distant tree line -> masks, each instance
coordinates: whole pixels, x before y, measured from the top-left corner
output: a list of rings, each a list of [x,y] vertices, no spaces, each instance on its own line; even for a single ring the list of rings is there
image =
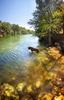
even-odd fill
[[[40,39],[40,41],[45,41],[47,45],[48,44],[50,46],[56,42],[58,42],[60,38],[60,41],[63,39],[61,38],[62,36],[64,41],[64,4],[63,0],[36,0],[36,9],[34,13],[33,14],[33,20],[32,18],[29,22],[30,25],[34,26],[36,32],[35,33]]]
[[[15,24],[11,24],[8,22],[4,22],[0,21],[0,37],[3,37],[9,35],[19,35],[26,34],[30,34],[34,33],[34,31],[23,28],[25,27],[20,27],[20,26]]]

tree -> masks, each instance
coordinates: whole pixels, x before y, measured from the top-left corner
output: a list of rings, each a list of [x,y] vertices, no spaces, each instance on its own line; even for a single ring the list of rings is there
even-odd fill
[[[14,31],[14,35],[19,32],[19,26],[14,24],[12,26],[12,30]]]
[[[30,23],[32,26],[33,24],[36,31],[36,35],[40,37],[38,38],[41,38],[46,35],[47,37],[48,35],[48,41],[50,46],[51,44],[51,38],[52,34],[55,30],[56,33],[58,29],[59,32],[59,27],[60,21],[59,14],[56,10],[57,5],[60,3],[58,0],[48,0],[50,1],[46,0],[36,0],[36,9],[34,13],[33,12],[33,16],[34,16],[32,20],[30,20]],[[61,1],[63,0],[59,0]]]
[[[8,34],[10,34],[11,26],[8,22],[1,22],[0,24],[0,28],[3,32],[4,30],[5,35]]]
[[[61,28],[63,31],[63,35],[64,33],[64,3],[62,3],[58,8],[58,13],[60,13],[60,16],[59,14],[61,21]]]
[[[29,34],[33,32],[34,34],[34,31],[26,29],[27,28],[21,27],[20,26],[15,24],[11,24],[8,22],[4,22],[0,21],[0,37],[3,36],[1,37],[11,35],[15,34],[13,35],[20,34],[18,35],[25,34]]]

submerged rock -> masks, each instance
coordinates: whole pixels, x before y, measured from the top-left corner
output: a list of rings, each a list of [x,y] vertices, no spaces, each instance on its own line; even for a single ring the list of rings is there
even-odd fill
[[[27,88],[27,92],[29,93],[33,91],[32,86],[33,85],[28,85]]]
[[[2,93],[2,95],[10,97],[10,96],[14,95],[15,91],[14,87],[7,83],[4,83],[1,87],[2,91],[1,89]]]
[[[62,95],[58,96],[56,96],[55,95],[54,100],[64,100],[64,96]]]
[[[38,88],[41,86],[41,81],[38,80],[35,85],[37,89]]]
[[[55,59],[58,59],[61,55],[59,50],[55,47],[51,48],[50,48],[48,52],[50,56],[51,56]]]
[[[19,82],[16,88],[17,91],[21,92],[25,86],[27,84],[25,82],[21,82],[20,84]]]
[[[63,96],[64,94],[64,88],[63,86],[60,90],[60,92]]]
[[[49,93],[45,94],[43,97],[42,96],[40,100],[53,100],[53,94]]]

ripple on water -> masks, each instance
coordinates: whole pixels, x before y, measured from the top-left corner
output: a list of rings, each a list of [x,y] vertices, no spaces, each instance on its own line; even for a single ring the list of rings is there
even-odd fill
[[[26,64],[25,61],[29,59],[30,60],[32,60],[34,58],[34,54],[29,53],[28,48],[30,46],[37,47],[38,45],[38,38],[34,36],[30,35],[24,35],[26,36],[21,36],[18,40],[17,42],[16,39],[14,43],[13,41],[8,39],[8,43],[7,41],[6,44],[5,48],[4,48],[5,52],[4,51],[1,53],[0,54],[0,70],[1,68],[4,72],[9,73],[8,71],[12,72],[11,71],[13,70],[12,74],[15,70],[15,73],[20,73],[18,74],[24,73],[25,75],[27,68],[25,65]],[[4,78],[5,74],[4,77],[3,74],[1,70],[0,71],[0,75],[3,76]],[[8,48],[9,44],[11,44],[10,47],[10,49],[5,49],[7,48]],[[4,47],[4,45],[3,45],[5,42],[2,44],[2,40],[1,43],[3,46],[1,47]]]

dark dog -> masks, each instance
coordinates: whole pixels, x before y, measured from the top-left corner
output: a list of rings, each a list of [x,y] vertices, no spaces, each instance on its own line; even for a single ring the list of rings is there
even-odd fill
[[[27,48],[33,52],[34,51],[37,53],[39,53],[39,49],[31,47],[29,47]]]

